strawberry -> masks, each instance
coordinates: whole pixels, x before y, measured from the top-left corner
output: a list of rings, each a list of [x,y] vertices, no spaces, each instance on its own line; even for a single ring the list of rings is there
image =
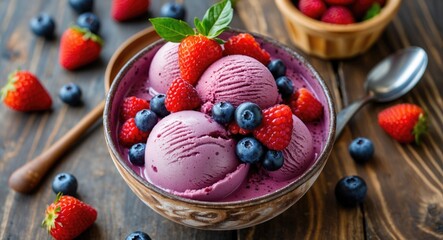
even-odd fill
[[[253,36],[247,33],[240,33],[240,34],[230,37],[224,45],[224,49],[223,54],[226,55],[232,55],[237,54],[250,56],[250,57],[254,58],[262,63],[267,66],[270,61],[270,54],[266,50],[262,49],[260,45]]]
[[[323,0],[300,0],[298,3],[298,7],[301,12],[305,15],[315,19],[320,19],[320,18],[326,10],[326,5]]]
[[[289,144],[291,140],[292,133],[293,127],[293,121],[291,109],[287,105],[283,104],[279,104],[263,110],[263,118],[262,122],[260,126],[253,130],[253,134],[255,138],[268,148],[274,150],[282,150],[286,148]]]
[[[118,137],[121,144],[126,147],[130,147],[135,144],[138,143],[145,143],[149,135],[149,132],[144,132],[137,128],[134,118],[130,118],[125,121],[121,127]]]
[[[232,19],[233,15],[233,10],[231,5],[231,1],[225,0],[219,2],[208,9],[202,20],[194,18],[195,29],[183,21],[171,18],[154,18],[150,20],[158,34],[164,39],[168,41],[180,43],[178,52],[180,73],[182,79],[195,86],[200,77],[207,67],[222,57],[222,48],[219,43],[223,41],[217,38],[228,26]]]
[[[351,24],[355,22],[355,20],[351,12],[347,7],[341,6],[331,6],[326,10],[321,19],[321,21],[329,23],[338,24]]]
[[[180,74],[182,78],[191,84],[195,86],[200,77],[206,69],[210,65],[214,62],[222,57],[222,49],[220,45],[214,40],[202,35],[192,35],[183,39],[180,44],[178,53],[179,61]]]
[[[309,122],[317,120],[321,118],[323,114],[323,106],[318,100],[308,89],[304,88],[299,88],[301,89],[296,90],[289,100],[289,104],[293,113],[304,122]]]
[[[363,18],[371,7],[372,6],[377,3],[382,7],[385,5],[386,0],[355,0],[351,7],[352,12],[357,19],[359,19]]]
[[[324,0],[327,4],[332,5],[347,5],[351,4],[355,2],[355,0]]]
[[[45,227],[52,236],[57,240],[64,239],[73,239],[82,233],[94,223],[97,217],[97,211],[91,206],[71,196],[63,196],[59,193],[53,203],[47,207],[45,214],[45,218],[42,223],[42,227]]]
[[[28,111],[37,111],[50,109],[52,104],[52,100],[50,96],[46,90],[35,75],[27,71],[13,71],[8,77],[8,81],[6,85],[2,88],[0,92],[2,101],[10,108],[17,111],[27,112]]]
[[[422,134],[426,133],[428,128],[427,123],[427,118],[425,113],[423,109],[418,106],[414,104],[405,103],[403,104],[398,104],[391,107],[385,109],[378,114],[378,122],[382,129],[399,142],[402,143],[409,143],[413,142],[420,143],[420,139]]]
[[[88,64],[94,61],[99,57],[102,47],[103,41],[99,36],[94,34],[87,29],[75,26],[67,29],[63,34],[61,38],[59,54],[59,61],[62,67],[69,70],[74,70],[80,67]]]
[[[149,101],[144,99],[133,96],[129,97],[126,97],[123,101],[123,102],[120,115],[122,120],[125,121],[130,118],[134,118],[138,111],[145,109],[149,109],[150,105]]]
[[[167,92],[165,100],[165,105],[167,110],[171,112],[176,112],[184,110],[191,110],[200,107],[201,103],[201,100],[196,90],[192,85],[180,78],[178,78],[172,82]]]
[[[234,135],[240,134],[241,135],[247,135],[251,133],[252,131],[241,128],[238,125],[235,121],[232,122],[228,124],[228,129],[229,133],[233,134]]]
[[[114,0],[112,1],[111,10],[111,16],[117,21],[125,21],[139,16],[147,12],[150,5],[150,0]]]

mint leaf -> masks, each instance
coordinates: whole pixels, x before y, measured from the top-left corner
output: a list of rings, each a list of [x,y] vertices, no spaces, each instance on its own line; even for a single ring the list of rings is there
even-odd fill
[[[193,28],[186,22],[172,18],[162,17],[157,18],[153,18],[149,19],[156,31],[159,35],[161,37],[167,41],[174,42],[179,42],[186,37],[190,35],[194,35],[195,33]]]
[[[367,11],[364,17],[363,16],[363,20],[367,20],[374,17],[380,13],[381,11],[381,7],[379,3],[374,3]]]
[[[214,38],[221,34],[225,30],[227,29],[233,17],[233,9],[230,0],[224,0],[214,5],[208,9],[199,25],[202,26],[196,26],[200,33],[210,38]],[[199,31],[202,30],[202,32]]]
[[[202,33],[206,32],[206,31],[201,21],[196,16],[194,19],[194,23],[195,27],[197,30],[197,32]]]

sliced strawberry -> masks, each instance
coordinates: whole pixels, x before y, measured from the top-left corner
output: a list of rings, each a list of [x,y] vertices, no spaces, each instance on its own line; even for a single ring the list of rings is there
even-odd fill
[[[180,78],[178,78],[172,82],[167,92],[165,102],[166,109],[171,112],[176,112],[184,110],[190,110],[195,109],[201,106],[201,100],[197,92],[193,86],[187,82]]]
[[[144,99],[133,96],[129,97],[126,97],[123,101],[123,102],[120,115],[122,120],[125,121],[130,118],[134,118],[137,112],[144,109],[149,109],[150,107],[149,101]]]
[[[246,55],[256,59],[265,65],[267,65],[270,61],[270,54],[264,49],[262,49],[260,45],[251,34],[245,33],[240,33],[240,34],[230,37],[224,45],[224,49],[223,54],[226,55],[236,55],[234,54]]]

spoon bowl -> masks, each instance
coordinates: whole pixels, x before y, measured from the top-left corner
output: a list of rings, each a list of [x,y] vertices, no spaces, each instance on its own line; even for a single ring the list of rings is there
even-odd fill
[[[370,71],[366,79],[364,86],[366,93],[365,97],[351,104],[339,112],[337,116],[336,139],[339,137],[345,126],[352,117],[362,106],[371,101],[384,102],[391,101],[399,98],[411,90],[420,80],[426,68],[428,60],[427,54],[422,48],[416,47],[410,47],[398,51],[384,59]]]

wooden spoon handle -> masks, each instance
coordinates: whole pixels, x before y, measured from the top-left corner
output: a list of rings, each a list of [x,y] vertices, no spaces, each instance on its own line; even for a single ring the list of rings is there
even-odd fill
[[[9,179],[9,187],[16,191],[23,193],[30,193],[38,185],[43,177],[61,155],[77,141],[89,128],[92,125],[102,116],[105,102],[102,101],[90,112],[73,128],[40,155],[27,163],[12,173]]]

